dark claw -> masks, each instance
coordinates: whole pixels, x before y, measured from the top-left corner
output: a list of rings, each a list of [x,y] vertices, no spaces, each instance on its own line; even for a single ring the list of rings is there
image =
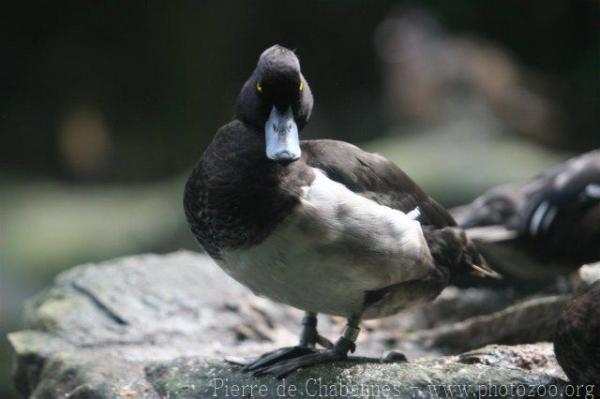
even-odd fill
[[[242,368],[243,372],[258,370],[256,369],[267,367],[278,362],[287,360],[317,352],[316,349],[310,347],[300,346],[295,346],[293,347],[289,347],[281,348],[272,352],[265,353],[256,359]]]
[[[384,363],[401,363],[408,362],[408,361],[405,355],[399,352],[394,351],[390,351],[387,355],[383,357],[381,361]]]
[[[349,350],[352,354],[353,353],[356,351],[356,344],[353,342],[352,342],[349,348]]]
[[[304,367],[346,359],[347,355],[341,353],[334,350],[327,350],[322,352],[314,353],[279,362],[270,366],[265,367],[258,369],[254,372],[255,376],[270,374],[274,375],[277,379],[281,379],[298,369]]]

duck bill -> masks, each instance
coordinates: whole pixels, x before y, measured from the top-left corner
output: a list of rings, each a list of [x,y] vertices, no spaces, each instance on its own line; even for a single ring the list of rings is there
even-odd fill
[[[280,162],[290,162],[299,159],[301,154],[297,125],[294,119],[294,115],[291,106],[284,112],[279,111],[274,105],[265,124],[266,154],[269,159]]]

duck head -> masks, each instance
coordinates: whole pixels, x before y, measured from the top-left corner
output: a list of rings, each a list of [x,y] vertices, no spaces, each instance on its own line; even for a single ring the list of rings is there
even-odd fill
[[[313,97],[309,86],[301,73],[299,60],[293,51],[278,45],[274,45],[263,52],[260,57],[256,68],[241,90],[237,106],[237,117],[245,123],[257,129],[260,134],[264,134],[266,157],[273,161],[287,163],[300,159],[301,152],[299,138],[299,133],[307,123],[310,117],[313,105]]]

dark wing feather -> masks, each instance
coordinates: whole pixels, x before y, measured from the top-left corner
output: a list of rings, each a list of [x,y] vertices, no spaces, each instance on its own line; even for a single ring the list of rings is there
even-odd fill
[[[592,195],[594,188],[600,186],[600,149],[569,160],[549,170],[535,178],[524,187],[527,191],[527,202],[520,213],[518,229],[534,236],[546,233],[555,222],[559,222],[561,218],[567,217],[571,219],[584,214],[595,204],[600,203],[600,199]]]
[[[598,260],[600,256],[600,200],[595,190],[600,184],[600,150],[596,150],[571,159],[547,170],[523,184],[495,187],[471,203],[452,211],[461,227],[468,228],[491,226],[505,229],[514,233],[514,238],[525,247],[538,254],[547,254],[553,258],[559,255],[568,255],[584,262]],[[482,236],[476,238],[493,243],[493,238],[488,239]],[[500,234],[500,242],[504,240]]]
[[[342,184],[352,191],[378,203],[407,213],[419,206],[420,214],[419,221],[425,225],[430,225],[440,228],[457,224],[447,210],[430,197],[399,168],[392,162],[379,155],[366,152],[355,146],[344,142],[332,140],[310,140],[302,142],[303,158],[308,165],[323,170],[329,178]]]

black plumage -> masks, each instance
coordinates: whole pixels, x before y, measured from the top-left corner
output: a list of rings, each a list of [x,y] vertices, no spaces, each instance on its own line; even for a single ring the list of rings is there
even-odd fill
[[[224,270],[259,294],[305,310],[307,315],[300,345],[270,353],[248,366],[250,370],[282,376],[302,366],[345,358],[348,352],[353,350],[360,319],[382,317],[434,299],[452,279],[466,274],[493,275],[476,248],[445,209],[427,195],[398,167],[379,155],[368,153],[351,144],[332,140],[298,141],[298,132],[308,123],[314,99],[294,53],[280,46],[274,46],[263,52],[256,68],[240,93],[235,120],[220,128],[186,183],[184,198],[186,217],[197,240]],[[349,321],[344,334],[334,345],[316,333],[316,312],[345,316]],[[319,352],[314,349],[317,342],[327,347],[327,351]]]
[[[600,383],[600,281],[597,281],[569,302],[563,311],[557,325],[554,340],[554,350],[558,361],[572,384],[592,385]],[[600,385],[596,385],[595,395],[600,395]]]

